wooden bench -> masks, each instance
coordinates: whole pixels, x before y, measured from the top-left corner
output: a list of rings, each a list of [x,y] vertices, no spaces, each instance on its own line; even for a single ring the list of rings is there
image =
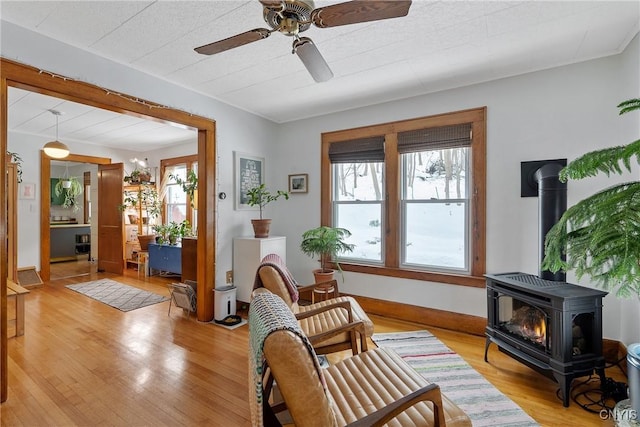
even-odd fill
[[[7,307],[8,329],[8,337],[15,337],[24,335],[24,327],[25,303],[24,305],[25,295],[30,292],[25,288],[7,279]]]

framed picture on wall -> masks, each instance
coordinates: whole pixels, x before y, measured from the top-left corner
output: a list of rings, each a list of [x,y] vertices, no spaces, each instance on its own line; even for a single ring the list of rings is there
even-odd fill
[[[264,183],[265,162],[264,158],[254,156],[238,152],[234,152],[235,178],[235,210],[256,210],[260,208],[256,206],[249,206],[247,203],[248,199],[247,194],[248,190]]]
[[[288,182],[289,180],[288,191],[291,193],[308,193],[308,174],[293,174],[288,176]]]
[[[19,198],[22,199],[35,199],[35,184],[33,183],[27,183],[23,182],[19,184]]]

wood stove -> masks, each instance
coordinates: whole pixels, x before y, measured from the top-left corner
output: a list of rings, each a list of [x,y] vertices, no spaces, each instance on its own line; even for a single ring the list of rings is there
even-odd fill
[[[557,381],[560,386],[564,407],[569,406],[569,392],[572,380],[577,377],[588,375],[596,371],[604,385],[604,369],[605,363],[602,350],[602,298],[608,293],[564,282],[541,279],[537,276],[521,273],[486,274],[487,286],[488,321],[486,329],[485,362],[490,343],[495,343],[501,351],[539,372]]]
[[[554,273],[540,268],[538,276],[522,273],[486,274],[488,318],[486,330],[485,362],[489,346],[493,342],[503,352],[524,364],[557,381],[560,385],[564,407],[569,406],[569,393],[572,380],[577,377],[592,374],[595,370],[601,378],[601,385],[605,383],[604,369],[605,365],[602,348],[602,299],[607,293],[602,291],[567,283],[565,272],[559,271]],[[539,243],[540,265],[544,256],[544,243],[546,235],[566,210],[567,198],[567,186],[558,179],[560,170],[566,165],[566,159],[521,162],[521,196],[528,197],[539,195]]]

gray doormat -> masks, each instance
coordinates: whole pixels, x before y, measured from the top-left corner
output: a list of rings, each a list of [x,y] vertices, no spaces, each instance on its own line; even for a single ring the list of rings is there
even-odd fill
[[[167,297],[162,296],[108,279],[99,280],[65,286],[68,288],[103,303],[125,312],[162,302],[169,301]]]

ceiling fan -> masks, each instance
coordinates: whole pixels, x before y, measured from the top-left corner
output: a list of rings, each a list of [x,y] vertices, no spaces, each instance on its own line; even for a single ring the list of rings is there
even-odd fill
[[[408,0],[355,0],[315,9],[313,0],[259,0],[263,7],[263,18],[272,29],[260,28],[254,29],[231,37],[195,48],[195,52],[206,55],[212,55],[256,41],[266,38],[273,32],[278,31],[288,36],[294,37],[292,53],[296,53],[316,82],[327,81],[333,77],[333,73],[315,45],[309,37],[300,37],[299,33],[306,31],[312,24],[320,28],[325,28],[406,16],[412,2]]]

